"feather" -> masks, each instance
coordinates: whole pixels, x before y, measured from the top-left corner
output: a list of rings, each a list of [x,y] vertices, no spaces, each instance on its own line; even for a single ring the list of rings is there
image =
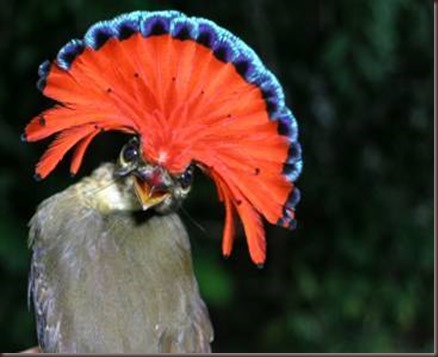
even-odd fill
[[[92,140],[92,139],[99,133],[95,131],[87,136],[78,143],[74,152],[70,168],[71,175],[75,175],[78,171],[83,159],[86,150],[90,144]]]
[[[224,202],[226,214],[225,220],[225,224],[223,233],[222,248],[222,252],[225,257],[229,257],[231,255],[234,237],[235,232],[234,219],[234,211],[235,211],[231,196],[227,189],[227,187],[224,183],[220,177],[215,176],[214,171],[211,174],[216,184],[220,201]]]
[[[45,178],[48,172],[52,171],[53,169],[70,149],[79,141],[96,131],[94,127],[90,125],[85,126],[74,127],[63,132],[53,141],[49,148],[43,156],[38,164],[36,168],[36,174],[41,178]]]
[[[264,236],[260,215],[270,222],[289,227],[294,220],[296,201],[291,208],[290,198],[302,168],[302,154],[298,140],[296,119],[285,104],[283,90],[276,78],[246,44],[228,31],[205,19],[190,17],[174,11],[160,12],[136,12],[95,24],[88,30],[83,39],[73,40],[63,47],[55,60],[39,66],[40,87],[45,95],[57,101],[58,105],[35,117],[26,128],[25,134],[27,141],[36,141],[55,134],[62,133],[37,165],[37,175],[47,177],[67,151],[77,145],[71,167],[73,172],[77,172],[88,145],[97,134],[96,130],[120,130],[140,136],[144,160],[164,166],[171,174],[180,174],[192,161],[203,167],[215,181],[227,210],[223,248],[224,254],[230,254],[234,231],[232,211],[241,217],[248,240],[252,258],[261,263],[264,256]],[[242,201],[242,205],[235,206],[236,200]]]

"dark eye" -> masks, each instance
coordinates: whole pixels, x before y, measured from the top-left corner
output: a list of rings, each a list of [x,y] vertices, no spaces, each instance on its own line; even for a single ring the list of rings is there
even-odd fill
[[[127,144],[123,146],[122,150],[120,152],[117,162],[115,173],[118,176],[122,177],[130,173],[137,168],[141,160],[140,158],[141,152],[140,147],[140,143],[137,137],[133,137]]]
[[[191,184],[193,180],[193,175],[194,175],[192,166],[190,166],[183,174],[179,176],[179,181],[182,187],[185,188],[189,187]]]
[[[132,145],[128,145],[123,151],[123,160],[126,162],[130,162],[134,160],[138,155],[138,149],[137,147]]]
[[[122,155],[122,157],[123,161],[127,163],[130,162],[134,161],[139,155],[139,151],[138,146],[136,143],[128,143],[123,150]]]

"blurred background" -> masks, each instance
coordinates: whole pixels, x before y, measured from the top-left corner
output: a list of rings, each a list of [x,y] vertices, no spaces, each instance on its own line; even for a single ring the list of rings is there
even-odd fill
[[[32,181],[33,167],[48,143],[24,144],[19,139],[25,123],[49,104],[35,88],[38,65],[47,58],[52,59],[63,44],[72,38],[79,37],[96,21],[134,10],[177,9],[192,15],[209,18],[236,34],[256,50],[264,62],[277,75],[284,87],[288,103],[298,119],[305,164],[299,183],[303,200],[298,208],[298,229],[292,232],[267,225],[268,259],[264,269],[259,270],[251,263],[241,230],[230,259],[226,261],[220,256],[220,243],[224,219],[223,207],[218,203],[214,186],[207,178],[197,175],[194,189],[181,214],[190,232],[197,275],[215,327],[216,337],[213,346],[214,352],[433,352],[433,290],[434,283],[433,178],[433,2],[405,0],[312,0],[300,1],[278,0],[167,1],[137,0],[0,0],[0,352],[18,351],[36,344],[33,314],[27,308],[27,275],[30,257],[27,247],[27,224],[39,202],[75,182],[63,165],[43,182]],[[119,138],[102,137],[95,140],[86,156],[81,176],[86,175],[102,161],[114,159],[120,149]]]

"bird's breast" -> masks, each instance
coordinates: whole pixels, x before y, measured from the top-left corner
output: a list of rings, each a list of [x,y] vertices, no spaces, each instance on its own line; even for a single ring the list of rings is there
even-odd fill
[[[199,293],[192,266],[190,246],[186,230],[177,214],[159,215],[143,212],[132,212],[120,210],[104,211],[95,205],[96,197],[91,203],[85,198],[88,191],[82,189],[79,198],[76,190],[81,188],[80,184],[52,197],[41,205],[31,222],[31,237],[33,252],[31,286],[37,317],[40,344],[45,352],[76,352],[91,353],[128,352],[132,353],[177,352],[207,352],[212,338],[212,331],[207,311]],[[117,203],[120,197],[109,189],[114,195],[110,200]]]

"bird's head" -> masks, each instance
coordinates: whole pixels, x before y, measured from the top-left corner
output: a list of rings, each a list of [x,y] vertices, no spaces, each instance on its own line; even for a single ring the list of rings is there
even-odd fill
[[[242,221],[252,261],[263,265],[266,248],[262,217],[272,223],[288,228],[295,228],[295,207],[300,197],[295,181],[301,172],[302,160],[296,120],[286,105],[282,88],[277,79],[246,44],[228,31],[205,19],[190,17],[175,11],[159,12],[136,12],[120,16],[110,21],[99,22],[89,29],[82,40],[72,40],[61,49],[54,61],[46,61],[39,68],[38,87],[45,95],[60,103],[35,117],[26,127],[24,137],[25,141],[37,141],[53,135],[59,134],[36,166],[36,177],[45,178],[69,150],[74,150],[70,170],[74,174],[78,171],[89,144],[100,133],[112,130],[120,131],[135,136],[122,150],[115,171],[126,187],[136,194],[141,209],[153,208],[164,213],[177,208],[189,192],[193,174],[194,164],[215,181],[220,201],[224,203],[226,213],[221,252],[227,257],[231,254],[234,232],[234,219],[237,215]]]
[[[114,170],[114,175],[119,178],[134,192],[139,204],[140,209],[145,210],[153,208],[160,213],[166,213],[177,210],[190,191],[193,182],[194,164],[189,164],[184,171],[178,174],[172,174],[163,166],[149,162],[143,156],[141,143],[139,138],[135,136],[122,148]]]

